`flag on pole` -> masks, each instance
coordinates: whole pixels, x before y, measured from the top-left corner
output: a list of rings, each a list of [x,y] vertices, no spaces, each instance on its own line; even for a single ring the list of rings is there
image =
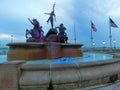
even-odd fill
[[[91,28],[95,33],[97,30],[93,22],[91,22]]]
[[[118,27],[115,23],[111,18],[109,18],[110,24],[111,27],[118,28]]]

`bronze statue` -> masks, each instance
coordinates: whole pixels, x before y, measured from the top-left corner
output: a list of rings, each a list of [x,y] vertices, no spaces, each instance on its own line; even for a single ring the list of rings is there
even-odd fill
[[[54,12],[55,4],[54,2],[53,7],[53,11],[52,9],[51,13],[46,13],[44,14],[50,15],[50,16],[47,21],[48,24],[50,22],[51,23],[51,27],[45,37],[44,34],[43,36],[44,32],[42,29],[42,25],[41,27],[39,23],[37,20],[38,19],[33,19],[32,21],[29,17],[28,19],[33,26],[34,26],[33,29],[30,30],[26,29],[26,34],[27,42],[54,42],[67,43],[68,37],[67,38],[67,33],[65,31],[66,29],[63,24],[60,24],[58,27],[53,28],[54,26],[54,20],[56,20],[56,17]],[[57,32],[57,28],[58,28],[59,32]]]
[[[45,13],[46,15],[50,15],[50,16],[47,21],[48,24],[49,22],[50,21],[52,29],[53,29],[54,25],[54,19],[56,22],[56,16],[54,12],[55,4],[54,2],[53,7],[53,11],[50,12],[52,13]]]
[[[61,24],[57,27],[55,27],[59,29],[58,38],[59,42],[63,43],[67,43],[68,37],[67,38],[67,33],[65,31],[66,29],[63,24]]]
[[[26,34],[27,42],[43,42],[44,40],[44,34],[43,36],[44,32],[42,29],[42,26],[40,26],[38,21],[37,20],[37,19],[30,20],[30,18],[27,19],[31,22],[31,25],[32,23],[34,27],[32,27],[34,28],[30,30],[26,29]],[[31,36],[32,37],[28,37],[29,33]]]

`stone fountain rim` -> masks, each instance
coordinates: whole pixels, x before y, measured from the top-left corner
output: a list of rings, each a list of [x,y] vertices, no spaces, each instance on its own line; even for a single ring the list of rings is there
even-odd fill
[[[35,45],[35,44],[39,45],[39,44],[43,45],[51,43],[56,43],[66,46],[71,46],[69,45],[77,46],[75,45],[80,46],[82,45],[83,47],[83,44],[76,43],[78,44],[70,43],[65,43],[53,42],[16,42],[14,43],[9,43],[5,45],[10,46],[23,45]]]
[[[72,68],[70,69],[74,68],[72,69],[77,68],[83,68],[88,67],[101,66],[109,64],[117,63],[120,62],[120,59],[116,58],[112,58],[114,59],[109,59],[97,61],[88,62],[84,62],[70,63],[64,63],[50,64],[26,64],[26,63],[22,65],[22,69],[27,69],[25,70],[32,69],[41,69],[42,71],[42,69],[46,70],[50,70],[51,67],[54,71],[55,70],[58,69],[56,70],[61,69],[68,69]]]

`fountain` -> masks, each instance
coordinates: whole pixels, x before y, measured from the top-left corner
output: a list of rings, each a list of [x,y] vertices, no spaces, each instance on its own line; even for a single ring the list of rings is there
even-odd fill
[[[71,44],[67,43],[67,39],[68,39],[67,35],[65,32],[66,28],[61,23],[58,27],[54,28],[54,24],[53,19],[55,16],[54,9],[55,5],[54,3],[52,12],[50,14],[46,13],[46,14],[50,15],[50,18],[46,21],[49,22],[50,20],[51,26],[51,27],[46,36],[43,35],[43,31],[41,26],[40,26],[38,21],[36,19],[30,20],[28,17],[28,19],[34,26],[35,27],[31,30],[26,29],[26,42],[20,43],[12,43],[6,44],[9,46],[9,50],[7,56],[8,62],[2,63],[0,63],[0,90],[73,90],[90,86],[107,83],[110,82],[114,82],[119,79],[120,67],[120,62],[119,58],[112,59],[108,60],[97,61],[91,62],[66,62],[66,60],[70,58],[68,57],[74,57],[72,58],[78,57],[82,57],[83,54],[80,48],[81,48],[82,44]],[[63,63],[44,63],[46,64],[36,63],[30,64],[29,61],[34,60],[34,61],[39,60],[45,60],[49,59],[50,61],[61,58],[62,56],[62,59]],[[58,34],[57,32],[57,28],[61,31]]]
[[[53,6],[53,11],[52,9],[51,13],[44,13],[49,15],[51,15],[50,16],[47,21],[47,24],[50,20],[51,26],[51,27],[46,36],[43,35],[44,31],[42,30],[42,26],[40,26],[40,24],[37,20],[37,19],[30,20],[30,18],[27,19],[34,25],[33,29],[30,30],[26,29],[26,36],[27,42],[23,43],[12,43],[6,44],[10,47],[7,55],[7,59],[10,60],[32,60],[49,59],[53,59],[63,57],[73,57],[82,56],[82,51],[80,49],[82,46],[82,44],[71,44],[67,43],[68,37],[67,38],[67,33],[65,31],[66,29],[63,24],[61,24],[57,27],[54,28],[54,19],[55,15],[54,11],[55,3]],[[59,32],[56,30],[59,29]]]

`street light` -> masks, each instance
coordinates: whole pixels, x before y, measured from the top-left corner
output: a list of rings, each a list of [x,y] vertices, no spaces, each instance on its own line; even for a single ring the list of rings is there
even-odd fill
[[[11,43],[13,43],[13,35],[11,35]]]
[[[103,44],[103,48],[105,48],[105,46],[106,42],[104,41],[101,43]]]
[[[116,47],[116,40],[113,41],[114,47],[115,49]]]
[[[95,42],[92,43],[94,49],[95,46]]]

